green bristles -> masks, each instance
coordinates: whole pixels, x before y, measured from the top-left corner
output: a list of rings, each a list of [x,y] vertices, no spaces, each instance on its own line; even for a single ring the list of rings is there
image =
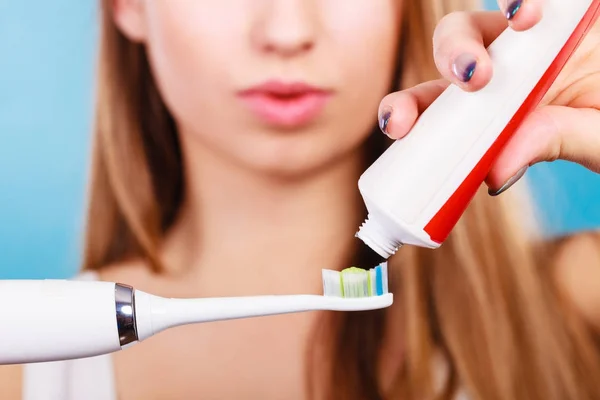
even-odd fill
[[[369,292],[368,281],[369,275],[367,271],[356,267],[351,267],[341,271],[341,277],[343,292],[343,297],[364,297],[369,296]]]

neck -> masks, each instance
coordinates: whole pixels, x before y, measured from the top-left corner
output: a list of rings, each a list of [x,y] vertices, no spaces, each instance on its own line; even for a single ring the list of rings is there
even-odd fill
[[[361,221],[360,211],[362,204],[357,185],[362,163],[359,151],[335,162],[335,164],[302,178],[273,177],[235,165],[196,145],[183,146],[191,152],[185,154],[186,198],[177,222],[168,235],[165,245],[165,259],[169,272],[185,276],[186,281],[198,284],[207,295],[232,295],[314,293],[322,293],[321,268],[339,269],[346,266],[356,240],[354,234]]]

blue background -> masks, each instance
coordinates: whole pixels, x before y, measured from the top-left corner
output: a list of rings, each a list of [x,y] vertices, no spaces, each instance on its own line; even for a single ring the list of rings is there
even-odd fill
[[[77,271],[80,252],[92,112],[95,45],[96,41],[96,0],[11,0],[0,0],[0,279],[23,278],[69,277]],[[600,177],[574,164],[557,162],[535,166],[529,175],[533,182],[535,196],[551,236],[600,226]],[[495,3],[488,1],[488,5],[495,8]]]

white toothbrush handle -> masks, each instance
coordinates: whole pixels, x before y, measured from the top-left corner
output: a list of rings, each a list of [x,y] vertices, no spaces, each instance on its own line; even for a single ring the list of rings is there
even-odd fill
[[[389,307],[393,302],[393,293],[388,293],[381,295],[357,298],[345,298],[332,296],[310,295],[273,295],[259,296],[183,299],[166,298],[153,295],[137,290],[135,294],[137,333],[140,342],[166,329],[182,325],[245,318],[321,310],[342,311],[359,311],[379,309]]]
[[[382,255],[389,257],[402,243],[435,248],[444,241],[485,179],[494,160],[527,114],[536,107],[598,16],[600,0],[544,0],[542,21],[527,31],[517,32],[508,28],[488,48],[493,64],[493,77],[486,87],[476,92],[468,93],[452,85],[424,112],[406,138],[397,141],[360,177],[359,186],[370,215],[357,235]]]
[[[88,357],[113,352],[119,350],[132,339],[132,331],[131,318],[127,316],[128,306],[132,307],[132,290],[128,287],[107,282],[92,282],[57,280],[0,280],[0,364],[30,363]]]

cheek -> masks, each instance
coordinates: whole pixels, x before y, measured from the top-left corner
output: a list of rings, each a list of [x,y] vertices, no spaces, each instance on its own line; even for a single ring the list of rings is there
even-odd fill
[[[154,75],[165,102],[177,121],[186,125],[202,123],[202,130],[211,130],[211,116],[215,115],[216,110],[224,107],[223,102],[227,92],[226,90],[232,79],[229,68],[222,67],[235,63],[235,58],[243,49],[246,24],[243,7],[232,13],[226,3],[231,0],[217,1],[150,1],[147,14],[148,26],[147,48]]]
[[[392,67],[398,45],[401,17],[397,1],[391,0],[381,0],[372,2],[354,2],[351,7],[334,6],[339,2],[334,0],[323,13],[331,14],[324,17],[328,20],[327,26],[328,34],[335,42],[333,47],[339,50],[339,54],[345,54],[352,59],[353,64],[360,72],[369,71],[385,72],[387,66]],[[364,78],[374,78],[372,73]],[[376,70],[369,69],[376,65]]]
[[[342,100],[339,111],[347,114],[341,120],[354,127],[346,129],[347,134],[351,132],[364,136],[376,122],[378,106],[381,100],[391,89],[399,46],[401,17],[398,2],[380,0],[371,2],[354,2],[353,7],[339,8],[334,16],[332,11],[329,36],[333,42],[329,49],[332,61],[338,65],[339,73],[344,84]]]

